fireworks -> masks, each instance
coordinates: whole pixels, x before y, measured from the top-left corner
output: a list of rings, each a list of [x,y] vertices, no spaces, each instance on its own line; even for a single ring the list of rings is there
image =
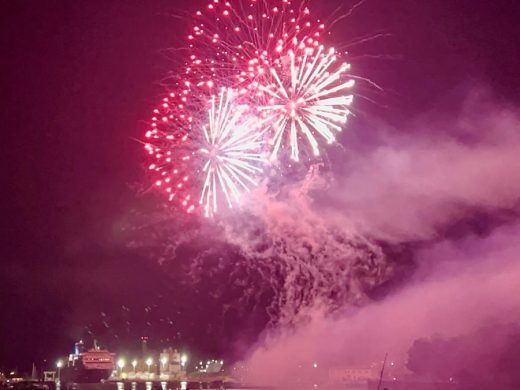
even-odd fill
[[[255,124],[242,118],[249,107],[243,106],[234,107],[232,100],[234,92],[230,89],[223,89],[217,99],[213,96],[211,100],[211,107],[209,111],[209,124],[203,127],[204,137],[206,145],[201,151],[206,159],[203,170],[205,178],[200,199],[200,204],[204,205],[205,215],[209,216],[216,212],[218,207],[218,193],[222,192],[229,206],[231,208],[234,202],[238,202],[241,192],[249,190],[249,186],[257,184],[252,176],[259,173],[263,170],[259,166],[263,160],[260,152],[262,143],[262,132],[256,131]]]
[[[196,119],[189,117],[179,118],[184,114],[169,115],[171,98],[165,100],[161,118],[154,117],[154,128],[147,133],[147,138],[153,141],[145,144],[149,154],[155,156],[156,162],[150,165],[149,169],[159,174],[160,179],[156,180],[155,185],[164,189],[169,195],[169,201],[175,201],[189,213],[193,212],[199,205],[203,206],[204,214],[211,217],[217,210],[222,197],[230,207],[239,201],[240,194],[256,184],[254,176],[262,172],[263,154],[263,132],[255,123],[256,117],[251,115],[248,106],[236,104],[234,90],[223,88],[217,96],[213,95],[209,97],[209,107],[204,116]]]
[[[303,57],[296,58],[296,53],[291,49],[288,54],[290,64],[285,77],[281,77],[276,67],[270,69],[275,82],[271,85],[258,87],[268,96],[269,105],[258,107],[264,112],[263,121],[265,126],[274,129],[274,135],[270,141],[273,146],[272,159],[277,156],[284,138],[289,139],[292,160],[299,161],[299,154],[298,135],[303,134],[310,145],[315,156],[319,156],[319,146],[316,137],[316,133],[325,139],[329,144],[335,141],[334,132],[341,131],[342,127],[346,122],[353,96],[348,91],[353,85],[353,80],[339,82],[342,76],[350,67],[345,62],[336,69],[333,68],[337,59],[333,48],[324,54],[322,45],[317,50],[302,45]],[[289,137],[285,136],[288,131]]]
[[[285,154],[295,161],[301,161],[303,155],[311,161],[319,156],[321,145],[333,143],[345,124],[350,111],[353,81],[348,76],[349,64],[339,61],[339,53],[320,42],[327,27],[318,19],[314,20],[304,1],[276,0],[225,1],[213,0],[204,8],[196,12],[187,39],[187,54],[182,72],[177,72],[170,94],[154,112],[151,129],[147,134],[146,151],[156,159],[149,169],[160,176],[155,183],[169,194],[169,198],[188,212],[192,212],[199,208],[207,216],[211,216],[224,204],[230,207],[239,202],[241,194],[256,186],[262,178],[264,155],[273,163]]]

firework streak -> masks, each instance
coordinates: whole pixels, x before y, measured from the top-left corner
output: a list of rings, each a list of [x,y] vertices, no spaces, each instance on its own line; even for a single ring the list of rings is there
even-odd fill
[[[154,111],[150,130],[146,134],[146,150],[155,160],[148,168],[158,176],[154,184],[167,192],[169,199],[189,213],[199,210],[206,216],[213,216],[221,206],[231,207],[239,202],[241,195],[256,186],[266,165],[275,163],[285,156],[294,161],[311,161],[320,155],[320,144],[332,144],[347,121],[353,97],[351,92],[354,82],[349,76],[349,64],[339,61],[338,53],[320,42],[327,26],[319,20],[314,20],[304,2],[292,2],[288,0],[229,1],[213,0],[202,10],[197,11],[187,39],[185,62],[181,74],[173,83],[170,93]]]

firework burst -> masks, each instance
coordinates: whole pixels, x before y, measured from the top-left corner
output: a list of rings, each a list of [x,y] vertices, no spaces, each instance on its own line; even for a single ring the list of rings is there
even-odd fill
[[[262,172],[264,134],[254,116],[250,114],[248,106],[235,103],[236,95],[232,89],[223,88],[218,95],[211,95],[203,115],[193,118],[178,113],[176,109],[172,109],[177,115],[165,115],[171,111],[168,104],[163,104],[162,118],[155,117],[153,129],[146,134],[150,141],[146,145],[146,149],[157,160],[148,167],[159,176],[155,183],[157,187],[162,188],[168,195],[170,201],[174,202],[189,213],[202,206],[203,213],[207,216],[213,215],[222,204],[232,205],[239,202],[240,195],[256,184],[255,176]],[[171,103],[172,97],[164,101]]]
[[[349,63],[338,64],[338,53],[333,49],[327,49],[319,42],[326,31],[326,26],[318,19],[314,19],[305,1],[295,2],[287,0],[232,2],[212,0],[205,9],[196,12],[195,18],[196,22],[188,39],[191,54],[186,73],[195,76],[201,86],[217,84],[232,86],[256,105],[265,127],[270,129],[271,160],[276,160],[282,150],[286,150],[293,162],[300,160],[301,144],[309,145],[312,152],[304,154],[312,159],[320,155],[320,142],[333,143],[337,134],[345,124],[353,97],[350,91],[354,81],[348,79]]]
[[[223,205],[231,206],[239,201],[240,195],[255,186],[262,171],[260,167],[264,152],[273,161],[286,154],[296,162],[304,156],[313,159],[320,155],[321,144],[332,144],[344,125],[350,112],[353,81],[349,77],[349,64],[339,60],[339,53],[320,43],[327,27],[318,19],[314,19],[306,5],[306,1],[276,0],[231,1],[213,0],[193,16],[194,23],[191,27],[182,71],[175,73],[171,86],[173,91],[154,112],[152,128],[147,134],[146,150],[157,159],[149,168],[160,176],[155,183],[167,192],[171,201],[177,201],[188,213],[200,208],[206,216],[212,216]]]
[[[354,84],[352,79],[342,80],[350,66],[346,63],[336,66],[337,59],[334,49],[330,49],[325,54],[323,45],[317,48],[307,47],[301,43],[296,50],[290,49],[287,54],[288,64],[283,66],[284,61],[280,61],[281,66],[270,68],[273,81],[270,85],[259,85],[258,89],[266,95],[268,104],[259,107],[266,127],[273,129],[273,135],[270,141],[273,147],[271,158],[275,159],[279,152],[284,139],[289,140],[291,160],[298,161],[300,157],[299,139],[303,136],[311,147],[314,156],[319,156],[320,152],[317,135],[324,139],[330,144],[335,141],[335,133],[341,131],[346,122],[350,112],[349,107],[353,99],[350,89]]]
[[[209,122],[203,129],[205,145],[201,150],[206,159],[203,170],[205,177],[200,198],[200,202],[204,207],[206,217],[218,211],[218,193],[223,194],[228,206],[232,207],[233,203],[238,202],[242,192],[249,191],[250,186],[256,186],[255,176],[263,170],[259,167],[263,160],[261,153],[263,131],[257,131],[252,120],[244,120],[244,113],[248,110],[248,106],[233,106],[233,89],[222,89],[217,99],[214,95],[211,99],[211,107],[209,111]]]

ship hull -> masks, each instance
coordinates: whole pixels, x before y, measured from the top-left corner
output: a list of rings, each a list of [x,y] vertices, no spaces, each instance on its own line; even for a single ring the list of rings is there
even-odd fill
[[[60,381],[64,383],[98,383],[105,380],[109,378],[113,370],[101,369],[86,369],[82,367],[68,367],[63,369],[60,376]]]

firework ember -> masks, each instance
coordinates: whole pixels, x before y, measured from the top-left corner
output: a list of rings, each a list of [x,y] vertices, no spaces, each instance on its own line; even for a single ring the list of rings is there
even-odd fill
[[[149,169],[159,174],[156,184],[161,187],[188,212],[193,212],[200,204],[204,214],[211,217],[222,203],[231,206],[239,200],[240,195],[256,185],[263,170],[258,165],[264,152],[274,161],[286,155],[294,161],[311,161],[320,155],[321,144],[332,144],[346,123],[353,97],[351,89],[355,83],[349,77],[350,65],[339,60],[339,53],[320,42],[327,26],[318,19],[313,19],[305,1],[293,2],[286,0],[260,1],[228,1],[212,0],[204,9],[197,11],[194,17],[195,23],[190,29],[183,71],[177,72],[170,95],[155,112],[146,148],[157,160]]]

